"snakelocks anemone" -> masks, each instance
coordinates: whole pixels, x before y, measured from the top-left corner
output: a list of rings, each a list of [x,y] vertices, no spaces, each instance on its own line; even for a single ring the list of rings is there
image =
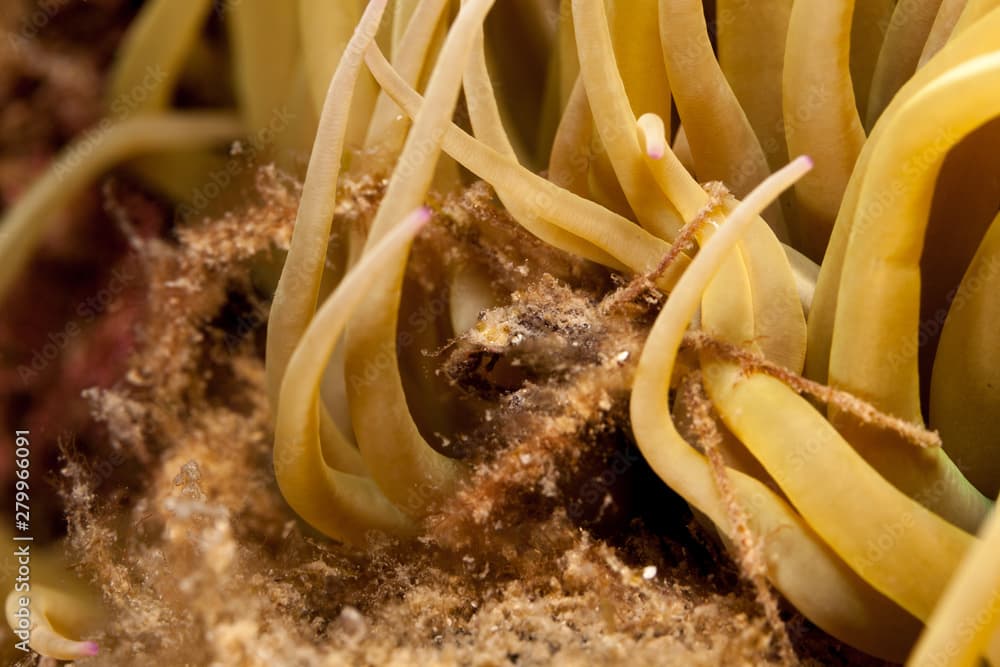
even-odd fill
[[[833,637],[872,656],[915,665],[1000,665],[1000,519],[992,511],[1000,486],[1000,6],[997,0],[468,0],[267,0],[223,3],[228,55],[214,72],[234,90],[234,109],[176,107],[174,89],[204,40],[211,0],[148,0],[123,42],[110,76],[107,119],[69,148],[0,221],[0,292],[7,292],[41,240],[53,213],[108,169],[121,164],[183,211],[200,212],[190,197],[226,157],[219,151],[237,139],[257,138],[262,159],[294,172],[296,155],[308,155],[293,233],[281,266],[258,260],[261,275],[279,272],[267,321],[266,386],[274,427],[273,470],[281,495],[300,518],[328,538],[363,548],[379,533],[403,540],[423,537],[485,478],[469,454],[441,445],[491,417],[497,393],[481,392],[460,411],[446,391],[448,372],[427,373],[428,351],[475,344],[495,365],[536,331],[494,315],[517,300],[508,280],[480,262],[443,267],[430,293],[407,287],[412,242],[429,223],[442,196],[481,180],[524,231],[594,274],[618,280],[595,310],[619,318],[638,302],[649,316],[628,382],[627,429],[651,469],[713,530],[756,591],[780,654],[795,660],[772,591]],[[69,660],[93,654],[97,646],[82,640],[89,602],[80,594],[37,587],[31,593],[32,648],[43,655]],[[382,180],[376,208],[364,224],[337,229],[338,185],[365,174]],[[571,285],[580,273],[552,267],[554,278]],[[534,315],[558,331],[559,313]],[[116,104],[140,86],[145,94],[132,104]],[[16,592],[7,601],[8,621],[15,627]]]

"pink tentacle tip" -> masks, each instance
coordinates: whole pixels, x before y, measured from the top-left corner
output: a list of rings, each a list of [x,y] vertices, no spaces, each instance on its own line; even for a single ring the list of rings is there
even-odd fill
[[[423,206],[415,212],[414,219],[414,225],[422,226],[429,222],[433,216],[433,212],[428,206]]]
[[[663,158],[665,154],[665,147],[659,144],[650,145],[647,149],[647,154],[651,159],[655,160],[659,160]]]
[[[808,169],[812,169],[814,166],[814,161],[809,155],[803,155],[798,158],[804,165]]]
[[[81,652],[86,656],[91,657],[98,655],[99,651],[99,645],[95,642],[92,641],[82,642]]]

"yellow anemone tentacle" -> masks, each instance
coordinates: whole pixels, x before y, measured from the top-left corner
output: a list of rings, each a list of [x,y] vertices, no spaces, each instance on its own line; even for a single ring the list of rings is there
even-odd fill
[[[902,88],[887,108],[881,120],[872,131],[857,162],[844,196],[816,284],[813,304],[808,322],[809,332],[807,363],[807,375],[814,380],[826,383],[828,374],[830,349],[839,288],[842,279],[847,243],[857,216],[861,189],[867,178],[872,155],[894,125],[891,120],[907,102],[926,85],[951,68],[965,61],[992,50],[1000,37],[1000,9],[996,9],[955,37]]]
[[[517,198],[537,216],[588,242],[612,258],[606,265],[612,268],[624,267],[636,274],[644,274],[653,270],[670,249],[670,245],[637,225],[589,200],[583,198],[557,186],[483,144],[452,124],[444,132],[443,147],[446,152],[483,180]],[[417,115],[425,103],[421,96],[403,82],[376,47],[371,47],[366,55],[367,62],[377,80],[411,118]],[[656,283],[666,290],[675,282],[684,261],[675,263],[677,268],[666,272]]]
[[[195,148],[232,141],[243,134],[243,126],[234,115],[223,113],[175,113],[152,116],[141,116],[117,122],[105,122],[77,139],[63,150],[49,169],[10,209],[0,222],[0,255],[5,259],[0,265],[0,297],[5,296],[50,227],[53,216],[104,172],[126,160],[143,154],[171,149]]]
[[[307,150],[313,143],[316,121],[313,106],[309,97],[307,75],[302,63],[297,4],[236,2],[228,4],[226,25],[229,31],[234,85],[241,113],[251,136],[258,137],[266,132],[270,134],[268,143],[259,147],[262,153],[286,168],[293,167],[298,154]],[[264,42],[269,46],[265,49],[260,47]]]
[[[952,458],[960,463],[966,476],[981,492],[992,497],[1000,491],[1000,461],[995,448],[1000,439],[1000,424],[996,418],[1000,413],[1000,356],[996,343],[996,324],[1000,319],[1000,221],[997,215],[969,266],[950,307],[936,354],[931,383],[930,408],[931,425],[940,430],[946,450]]]
[[[8,625],[13,629],[21,628],[20,610],[28,609],[29,647],[41,655],[59,660],[75,660],[96,656],[100,650],[96,642],[90,641],[79,641],[66,636],[67,632],[73,633],[77,628],[86,627],[93,624],[94,607],[79,596],[33,582],[30,592],[24,593],[11,591],[6,598],[5,613]],[[26,597],[28,605],[22,605]]]
[[[1000,552],[1000,512],[995,511],[980,532],[978,541],[967,553],[949,584],[907,663],[907,667],[975,667],[987,655],[996,660],[995,650],[1000,636],[1000,566],[996,555]]]
[[[850,66],[858,112],[863,115],[868,106],[868,97],[874,72],[884,36],[897,0],[864,0],[855,4],[850,41]]]
[[[891,120],[894,127],[874,152],[847,247],[832,340],[829,371],[830,384],[869,401],[882,410],[915,423],[922,423],[917,360],[919,320],[920,262],[934,183],[947,151],[965,135],[1000,112],[1000,54],[977,57],[945,73],[921,90]],[[928,507],[967,530],[976,530],[991,503],[970,485],[943,451],[921,452],[862,431],[851,419],[837,419],[833,419],[870,463],[908,495],[921,498]],[[953,99],[964,99],[962,106],[948,103]]]
[[[386,496],[412,517],[420,517],[453,492],[467,473],[466,465],[435,451],[423,438],[409,411],[399,368],[396,335],[406,255],[399,251],[369,287],[369,294],[347,332],[345,370],[354,431],[367,469]],[[462,75],[475,39],[494,0],[474,0],[463,6],[451,28],[440,55],[441,67],[436,67],[428,85],[426,103],[418,113],[371,229],[366,250],[387,233],[407,211],[421,204],[431,184],[442,142],[460,93]]]
[[[391,55],[392,63],[407,84],[416,89],[426,66],[435,32],[434,27],[441,22],[449,0],[420,0],[413,8],[398,5],[392,31],[400,38],[394,41]],[[377,98],[366,138],[366,147],[382,149],[387,152],[386,159],[393,159],[403,147],[408,125],[400,119],[398,107],[385,92],[380,92]],[[405,24],[399,12],[404,8],[410,13]]]
[[[300,517],[328,536],[358,545],[363,544],[371,530],[400,535],[414,535],[416,527],[407,516],[390,502],[370,478],[331,469],[324,459],[320,442],[319,397],[323,371],[350,317],[367,296],[366,285],[388,260],[401,251],[407,251],[414,236],[431,217],[426,209],[421,209],[408,216],[362,258],[317,312],[288,363],[277,404],[275,439],[273,457],[276,479],[283,496]]]
[[[791,265],[781,244],[764,221],[758,217],[753,223],[751,230],[738,246],[744,251],[753,292],[762,295],[770,295],[770,300],[759,298],[754,301],[755,321],[759,327],[751,334],[760,344],[767,358],[798,373],[803,368],[806,354],[806,323]],[[683,168],[673,152],[666,144],[664,121],[654,114],[648,114],[639,119],[638,125],[649,168],[663,192],[689,223],[713,204],[710,197]],[[735,206],[735,200],[725,195],[716,205],[727,212]]]
[[[917,69],[921,53],[930,33],[942,0],[901,0],[896,5],[888,24],[883,42],[872,78],[872,84],[868,99],[865,127],[871,129],[896,94]]]
[[[865,135],[855,102],[849,64],[851,23],[855,2],[851,0],[798,0],[792,8],[786,50],[783,89],[783,103],[785,130],[790,154],[810,154],[816,162],[816,169],[795,185],[796,219],[792,228],[797,247],[815,260],[822,258],[851,174],[865,139]]]
[[[766,156],[771,169],[778,169],[786,163],[788,154],[784,129],[781,91],[789,21],[793,0],[766,0],[749,3],[742,0],[717,0],[718,50],[719,64],[757,137]],[[762,44],[768,44],[766,49],[760,48]],[[785,211],[786,220],[791,216]]]
[[[308,90],[316,118],[322,115],[329,83],[347,49],[356,27],[361,21],[363,10],[367,3],[351,0],[340,2],[330,2],[326,0],[299,0],[298,6],[302,60],[307,80]],[[377,85],[365,70],[359,76],[352,99],[345,144],[350,151],[360,150],[363,145],[378,93]],[[350,155],[346,153],[341,160],[346,163]]]
[[[350,41],[329,85],[325,104],[306,175],[289,251],[274,296],[268,322],[266,369],[268,395],[273,410],[277,405],[278,393],[285,376],[287,364],[314,314],[321,287],[336,202],[336,192],[351,106],[350,101],[362,68],[363,53],[376,34],[386,6],[386,0],[378,0],[370,4]],[[342,437],[325,408],[320,407],[323,429],[324,457],[328,464],[344,472],[363,473],[364,466],[357,449]]]
[[[968,0],[942,0],[918,61],[917,70],[921,67],[947,43],[956,27],[961,16],[968,4]]]
[[[510,160],[517,160],[516,152],[504,127],[490,78],[485,57],[483,35],[479,34],[464,76],[464,91],[474,136],[488,146]],[[531,208],[522,206],[516,197],[510,197],[502,187],[497,187],[497,194],[510,214],[531,233],[551,245],[568,250],[573,254],[601,263],[614,262],[606,253],[536,215]]]
[[[607,152],[612,166],[629,204],[641,225],[654,234],[668,241],[672,240],[683,225],[675,209],[660,196],[644,163],[635,129],[635,119],[624,84],[617,68],[607,17],[601,0],[573,0],[573,15],[579,48],[581,73],[594,119],[594,125]]]
[[[685,442],[677,431],[667,408],[670,380],[685,328],[697,309],[702,292],[753,218],[808,168],[808,162],[800,159],[773,177],[744,201],[700,252],[678,282],[650,332],[636,370],[630,409],[633,431],[643,455],[661,479],[712,520],[732,541],[737,539],[705,457]],[[784,500],[758,481],[735,471],[729,471],[733,486],[748,515],[751,530],[764,537],[763,544],[768,577],[795,606],[825,630],[873,654],[898,660],[905,654],[918,629],[913,619],[857,577],[813,532]]]
[[[120,119],[144,114],[166,112],[169,108],[186,64],[191,58],[212,7],[211,0],[156,0],[145,5],[127,32],[112,64],[105,95],[107,110],[111,118]],[[176,201],[188,202],[199,187],[206,182],[208,175],[224,166],[222,157],[207,150],[175,151],[168,148],[154,158],[142,157],[130,162],[129,169],[154,188]]]
[[[690,0],[660,0],[660,27],[663,52],[676,104],[694,160],[698,179],[704,181],[722,181],[738,198],[770,173],[764,151],[715,58],[709,38],[701,3]],[[788,241],[788,230],[779,206],[774,204],[764,216],[780,240]]]

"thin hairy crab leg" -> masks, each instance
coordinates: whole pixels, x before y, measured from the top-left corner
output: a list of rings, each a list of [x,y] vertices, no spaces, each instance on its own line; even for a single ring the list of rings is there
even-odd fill
[[[808,160],[798,159],[748,196],[709,242],[705,244],[676,285],[653,326],[637,366],[630,407],[633,432],[642,453],[657,474],[695,508],[707,515],[732,542],[741,538],[729,524],[729,515],[705,457],[683,440],[670,417],[666,402],[678,350],[688,325],[701,301],[701,294],[752,219],[808,168]],[[916,622],[898,607],[873,591],[834,554],[781,498],[757,480],[730,469],[729,474],[734,490],[746,510],[751,530],[762,537],[768,577],[797,608],[826,631],[874,655],[897,660],[903,658],[918,630]]]
[[[594,119],[594,125],[607,152],[619,183],[640,224],[652,233],[668,241],[672,240],[682,226],[679,216],[669,203],[660,196],[644,163],[635,130],[635,119],[624,84],[618,71],[605,9],[602,0],[573,0],[573,13],[583,80]]]
[[[806,325],[796,280],[784,249],[764,220],[759,218],[753,221],[751,229],[738,245],[745,261],[753,293],[759,297],[754,300],[754,321],[760,326],[753,334],[768,358],[796,372],[801,371],[806,357]],[[661,189],[688,222],[700,216],[706,208],[713,205],[711,198],[682,167],[679,161],[667,145],[664,122],[654,114],[645,114],[637,123],[649,168]],[[723,196],[715,207],[724,213],[731,211],[736,204],[731,197]],[[783,307],[775,308],[776,303]]]
[[[793,229],[797,247],[817,261],[822,258],[845,190],[866,136],[856,107],[849,64],[851,24],[855,0],[798,0],[791,11],[782,88],[785,132],[790,154],[809,154],[816,160],[816,169],[795,185],[796,217]]]
[[[126,160],[140,155],[171,149],[197,148],[232,141],[244,133],[243,125],[233,115],[222,113],[175,113],[156,116],[138,117],[99,127],[83,135],[64,149],[52,165],[7,212],[0,222],[0,255],[4,260],[0,265],[0,299],[5,296],[49,228],[55,214],[104,172]]]
[[[758,373],[747,376],[741,364],[715,358],[708,349],[701,352],[702,371],[706,387],[724,423],[756,457],[807,522],[841,558],[872,585],[915,615],[926,617],[955,563],[971,538],[896,490],[865,462],[808,401],[778,379]],[[740,264],[733,255],[722,264],[702,297],[701,323],[709,334],[738,345],[755,337],[755,301],[771,295],[752,292],[748,271],[741,276]],[[905,528],[884,554],[873,556],[865,551],[901,517],[908,517]],[[838,470],[844,473],[819,479],[803,472],[804,466],[811,470]],[[923,559],[913,558],[905,565],[897,564],[904,551],[927,555]],[[877,509],[863,510],[875,497]],[[786,303],[773,303],[773,308],[788,308]],[[789,444],[793,446],[798,456],[790,455]]]
[[[59,660],[77,660],[98,655],[99,646],[94,641],[80,641],[69,638],[59,628],[79,628],[93,624],[94,608],[77,596],[51,587],[32,582],[29,594],[12,591],[6,597],[5,614],[8,625],[13,629],[19,627],[18,616],[22,598],[27,598],[30,622],[29,647],[41,655]]]
[[[892,486],[853,449],[807,400],[776,378],[761,374],[745,375],[740,365],[714,358],[709,351],[701,355],[707,390],[727,427],[736,435],[761,463],[809,525],[856,572],[871,585],[918,618],[928,618],[952,571],[973,539],[968,534],[937,516]],[[713,334],[726,337],[745,334],[746,323],[740,330],[733,330],[733,319],[713,318]],[[883,535],[893,535],[893,539],[884,544]],[[838,471],[837,476],[820,473],[830,470]]]
[[[953,567],[971,538],[904,495],[871,468],[807,400],[774,376],[747,372],[743,364],[717,356],[707,348],[700,353],[705,386],[724,423],[762,465],[807,522],[846,563],[874,587],[917,616],[925,619]],[[771,299],[769,294],[750,293],[750,284],[741,285],[738,274],[723,272],[724,264],[702,298],[701,323],[708,334],[738,346],[755,338],[754,309],[758,298]],[[841,475],[816,477],[807,473],[811,470],[839,470]],[[924,555],[901,566],[905,553]],[[879,535],[892,533],[893,543],[884,546]],[[892,532],[896,521],[903,527]],[[775,302],[773,308],[788,307]],[[863,509],[870,504],[879,509]]]
[[[946,153],[964,136],[1000,113],[1000,54],[993,53],[970,60],[952,69],[920,90],[891,121],[893,125],[873,154],[859,203],[860,218],[853,224],[845,257],[832,340],[829,371],[830,384],[867,399],[884,411],[916,423],[922,422],[917,358],[921,280],[920,262],[935,183]],[[878,470],[907,494],[923,496],[928,506],[966,530],[975,530],[991,506],[989,500],[972,487],[943,450],[927,456],[872,437],[855,436],[852,429],[850,440]],[[873,205],[891,193],[891,212]],[[876,323],[869,315],[872,311],[880,313]],[[838,426],[850,428],[833,416]]]
[[[351,109],[351,98],[362,70],[362,54],[375,37],[387,4],[386,0],[375,0],[368,5],[329,84],[323,111],[306,175],[289,250],[273,299],[268,322],[266,365],[268,396],[273,409],[277,404],[278,392],[285,377],[287,364],[314,314],[321,289],[336,201],[336,192]],[[355,474],[364,474],[365,468],[360,454],[334,422],[327,409],[321,404],[320,415],[324,460],[336,469]]]
[[[858,113],[863,113],[867,108],[872,79],[885,33],[897,0],[864,0],[855,4],[850,41],[850,67]]]
[[[862,151],[848,185],[817,281],[808,323],[809,333],[807,361],[807,375],[814,380],[827,384],[830,349],[839,291],[849,236],[857,218],[861,189],[865,181],[873,153],[893,124],[891,120],[908,101],[927,84],[954,66],[991,50],[1000,38],[1000,9],[996,9],[955,37],[903,87],[887,108],[881,120],[872,131]]]
[[[721,499],[729,515],[730,532],[741,538],[726,544],[740,568],[741,574],[753,587],[757,604],[761,609],[772,634],[770,643],[776,646],[778,654],[784,664],[796,664],[797,660],[786,626],[781,619],[777,600],[766,577],[766,565],[761,557],[761,537],[751,530],[748,515],[734,489],[728,467],[763,480],[766,474],[763,470],[731,435],[725,432],[713,412],[698,371],[693,371],[686,376],[678,388],[673,411],[675,423],[686,440],[697,445],[709,461]],[[687,414],[687,425],[677,418],[678,412]]]
[[[994,512],[980,531],[977,543],[971,547],[949,583],[907,663],[907,667],[971,667],[983,663],[981,659],[989,654],[991,658],[997,657],[994,652],[1000,632],[1000,567],[996,556],[1000,551],[1000,512]]]
[[[633,273],[646,274],[653,270],[670,249],[670,245],[631,222],[591,201],[580,197],[535,174],[513,160],[505,157],[451,124],[444,131],[442,148],[461,164],[483,180],[519,199],[539,217],[579,237],[613,258],[612,268],[623,266]],[[405,84],[374,44],[366,53],[366,62],[379,83],[412,119],[417,115],[425,103],[419,94]],[[657,280],[657,286],[669,291],[680,271],[672,269]]]
[[[865,129],[871,129],[895,95],[917,69],[921,52],[931,30],[942,0],[904,0],[897,3],[889,23],[873,76],[865,118]]]
[[[1000,458],[996,454],[996,444],[1000,438],[997,420],[983,416],[1000,414],[1000,354],[997,350],[995,328],[1000,318],[1000,301],[995,297],[1000,291],[1000,216],[996,216],[966,272],[951,304],[936,353],[931,381],[930,404],[930,423],[941,432],[948,454],[962,463],[968,479],[987,495],[993,496],[1000,492]]]
[[[323,372],[350,318],[367,296],[366,285],[396,253],[407,251],[413,238],[430,217],[429,210],[419,209],[408,216],[366,253],[317,312],[289,361],[278,398],[274,452],[275,475],[283,496],[300,517],[328,536],[361,546],[371,530],[406,536],[415,534],[416,527],[407,516],[390,502],[371,479],[335,470],[325,462],[320,441],[320,388]]]
[[[788,154],[784,130],[781,90],[789,20],[793,0],[767,0],[750,3],[743,0],[717,0],[718,54],[719,64],[765,153],[770,168],[777,169],[786,163]],[[761,49],[761,44],[768,44],[766,49]]]
[[[407,255],[399,251],[385,262],[384,271],[371,283],[368,298],[347,331],[345,369],[353,424],[361,453],[369,472],[387,497],[412,517],[421,517],[444,498],[452,494],[467,472],[465,464],[438,453],[424,440],[409,411],[400,373],[396,341],[399,307]],[[462,7],[450,30],[427,88],[426,102],[417,115],[372,225],[366,248],[370,247],[390,230],[406,212],[421,204],[429,189],[441,149],[441,143],[459,97],[464,67],[493,0],[472,0]]]

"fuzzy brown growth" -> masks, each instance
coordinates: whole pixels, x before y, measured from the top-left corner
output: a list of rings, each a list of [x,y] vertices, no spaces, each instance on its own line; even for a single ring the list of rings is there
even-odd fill
[[[557,505],[573,505],[572,495],[601,462],[616,451],[615,441],[626,430],[628,399],[635,367],[648,324],[648,315],[641,306],[632,306],[613,319],[603,315],[601,304],[586,294],[571,289],[544,275],[537,285],[514,294],[509,305],[484,312],[477,327],[458,339],[444,369],[456,382],[502,398],[490,415],[482,437],[494,444],[486,449],[490,454],[451,503],[434,521],[432,533],[447,544],[464,544],[483,533],[483,526],[490,526],[489,536],[500,526],[517,526],[528,509],[541,513]],[[600,512],[609,499],[602,498]]]
[[[181,230],[178,242],[143,246],[150,283],[146,322],[126,380],[111,391],[93,392],[94,410],[108,423],[115,445],[128,459],[104,478],[101,467],[71,455],[64,471],[70,526],[69,549],[81,572],[101,588],[111,618],[94,665],[159,664],[279,665],[485,664],[555,665],[677,662],[691,665],[775,664],[766,623],[757,614],[754,599],[740,592],[725,561],[717,562],[692,540],[669,543],[636,527],[623,548],[587,536],[573,515],[573,486],[560,486],[543,514],[521,504],[545,494],[520,492],[521,485],[562,475],[558,461],[610,451],[620,445],[600,434],[625,430],[630,368],[649,323],[648,303],[626,305],[615,318],[599,317],[598,290],[572,290],[531,265],[520,305],[506,304],[508,320],[542,306],[553,309],[549,323],[588,322],[560,341],[559,331],[536,320],[519,322],[544,342],[523,359],[551,368],[577,340],[588,352],[549,381],[518,386],[493,413],[492,427],[470,434],[472,454],[488,461],[481,470],[495,517],[524,517],[520,540],[466,541],[466,549],[442,548],[434,539],[402,544],[387,539],[357,551],[315,535],[294,517],[275,486],[271,465],[271,419],[267,408],[260,340],[264,323],[257,289],[272,249],[286,243],[298,188],[266,174],[255,204],[238,214]],[[798,619],[793,636],[821,664],[844,663],[844,649]],[[473,530],[492,531],[471,517],[477,498],[469,505],[457,501],[451,518]],[[517,468],[525,452],[549,461],[536,471]],[[507,262],[522,246],[515,243],[500,258]],[[337,217],[338,229],[363,219]],[[433,252],[432,237],[414,252]],[[514,359],[520,351],[509,345],[502,352]],[[498,448],[500,434],[517,434]],[[465,338],[453,350],[473,349]],[[520,443],[535,449],[506,450]]]

